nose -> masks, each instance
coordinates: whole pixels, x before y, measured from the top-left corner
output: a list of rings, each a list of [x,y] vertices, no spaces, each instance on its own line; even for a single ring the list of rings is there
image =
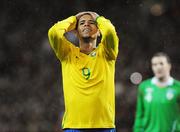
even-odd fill
[[[162,68],[162,65],[160,64],[158,64],[157,67],[157,68],[161,69],[159,68]]]
[[[89,26],[89,22],[85,22],[84,25],[85,26]]]

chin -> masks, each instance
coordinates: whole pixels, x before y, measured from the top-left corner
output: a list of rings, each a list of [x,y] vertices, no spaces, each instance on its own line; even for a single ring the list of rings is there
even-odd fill
[[[90,38],[92,36],[88,35],[83,35],[82,38]]]
[[[160,75],[156,75],[156,77],[160,80],[161,80],[166,76]]]

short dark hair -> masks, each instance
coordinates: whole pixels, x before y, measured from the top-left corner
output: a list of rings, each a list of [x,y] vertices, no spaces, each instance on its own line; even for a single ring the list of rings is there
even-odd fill
[[[155,53],[152,58],[157,57],[165,57],[166,58],[168,63],[171,64],[171,59],[170,58],[166,53],[162,52],[157,52],[159,53]]]

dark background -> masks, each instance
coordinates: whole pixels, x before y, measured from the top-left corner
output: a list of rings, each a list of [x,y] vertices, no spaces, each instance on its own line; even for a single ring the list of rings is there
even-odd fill
[[[161,51],[165,52],[171,57],[173,66],[172,74],[176,79],[180,79],[180,30],[180,0],[40,0],[2,0],[0,6],[0,132],[48,132],[61,131],[61,120],[64,108],[62,88],[61,66],[49,45],[47,35],[48,29],[55,23],[60,20],[64,19],[81,11],[90,10],[102,15],[111,20],[115,27],[120,38],[119,54],[116,65],[116,122],[117,130],[123,132],[131,132],[134,120],[137,86],[130,81],[131,73],[138,72],[142,75],[143,80],[153,76],[150,67],[150,59],[154,53]]]

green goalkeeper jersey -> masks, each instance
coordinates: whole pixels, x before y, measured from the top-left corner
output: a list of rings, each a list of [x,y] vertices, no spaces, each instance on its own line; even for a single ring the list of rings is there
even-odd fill
[[[162,88],[159,87],[155,85],[156,77],[146,80],[139,85],[138,94],[136,116],[134,127],[134,132],[180,132],[180,86],[180,82],[172,78],[170,78],[166,86]]]

